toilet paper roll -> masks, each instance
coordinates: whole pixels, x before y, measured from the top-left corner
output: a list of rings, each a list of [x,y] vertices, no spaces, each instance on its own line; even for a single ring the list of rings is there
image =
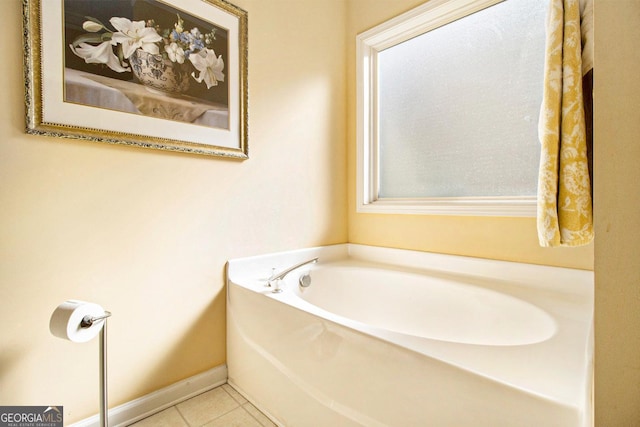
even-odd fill
[[[50,331],[55,336],[75,342],[86,342],[97,336],[104,324],[104,321],[97,321],[87,328],[81,327],[82,319],[86,316],[98,317],[104,315],[105,311],[100,305],[93,303],[75,300],[68,300],[57,307],[52,314],[50,321]]]

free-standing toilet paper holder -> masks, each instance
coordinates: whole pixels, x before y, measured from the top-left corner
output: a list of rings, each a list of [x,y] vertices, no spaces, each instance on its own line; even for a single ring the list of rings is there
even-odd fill
[[[100,379],[100,427],[108,427],[108,410],[107,375],[107,339],[106,335],[107,331],[107,318],[112,315],[110,311],[105,311],[103,316],[84,316],[80,324],[80,327],[85,328],[90,328],[96,321],[104,320],[104,323],[101,329],[99,341]]]
[[[76,300],[67,300],[58,306],[52,314],[49,326],[51,332],[54,336],[78,343],[86,342],[100,335],[99,343],[100,387],[100,427],[108,427],[107,380],[107,318],[111,316],[110,312],[105,310],[97,304]]]

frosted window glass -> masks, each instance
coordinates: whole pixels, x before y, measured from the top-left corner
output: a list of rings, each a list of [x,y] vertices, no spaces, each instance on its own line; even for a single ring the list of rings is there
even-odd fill
[[[545,38],[544,29],[547,0],[507,0],[378,53],[379,198],[460,197],[487,196],[536,196],[539,156],[539,145],[537,135],[538,112],[541,104]]]

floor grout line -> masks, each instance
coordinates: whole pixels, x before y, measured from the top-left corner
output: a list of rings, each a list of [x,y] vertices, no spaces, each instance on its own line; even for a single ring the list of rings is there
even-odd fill
[[[191,427],[191,425],[182,413],[178,407],[177,403],[176,405],[173,405],[173,409],[174,407],[184,422],[187,426]]]
[[[202,427],[226,415],[235,410],[239,407],[243,406],[229,393],[224,389],[223,384],[217,387],[215,387],[220,389],[234,401],[237,405],[237,406],[225,412],[220,414],[217,416],[198,426],[191,426],[190,424],[190,427]],[[216,388],[212,389],[213,390]]]
[[[245,405],[248,403],[249,404],[251,404],[247,402],[247,403],[241,406],[241,407],[245,412],[249,414],[249,416],[253,419],[261,426],[263,425],[261,421],[257,418],[250,412],[245,408]]]

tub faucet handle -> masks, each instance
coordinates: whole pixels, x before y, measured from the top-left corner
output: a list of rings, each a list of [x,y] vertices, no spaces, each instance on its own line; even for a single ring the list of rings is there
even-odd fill
[[[275,278],[277,279],[271,280],[268,282],[268,286],[272,287],[272,293],[281,293],[283,290],[281,286],[282,282],[282,279],[281,279]]]
[[[276,268],[274,267],[271,268],[271,273],[267,279],[264,285],[266,287],[272,287],[272,284],[271,284],[274,279],[274,278],[276,275]]]

